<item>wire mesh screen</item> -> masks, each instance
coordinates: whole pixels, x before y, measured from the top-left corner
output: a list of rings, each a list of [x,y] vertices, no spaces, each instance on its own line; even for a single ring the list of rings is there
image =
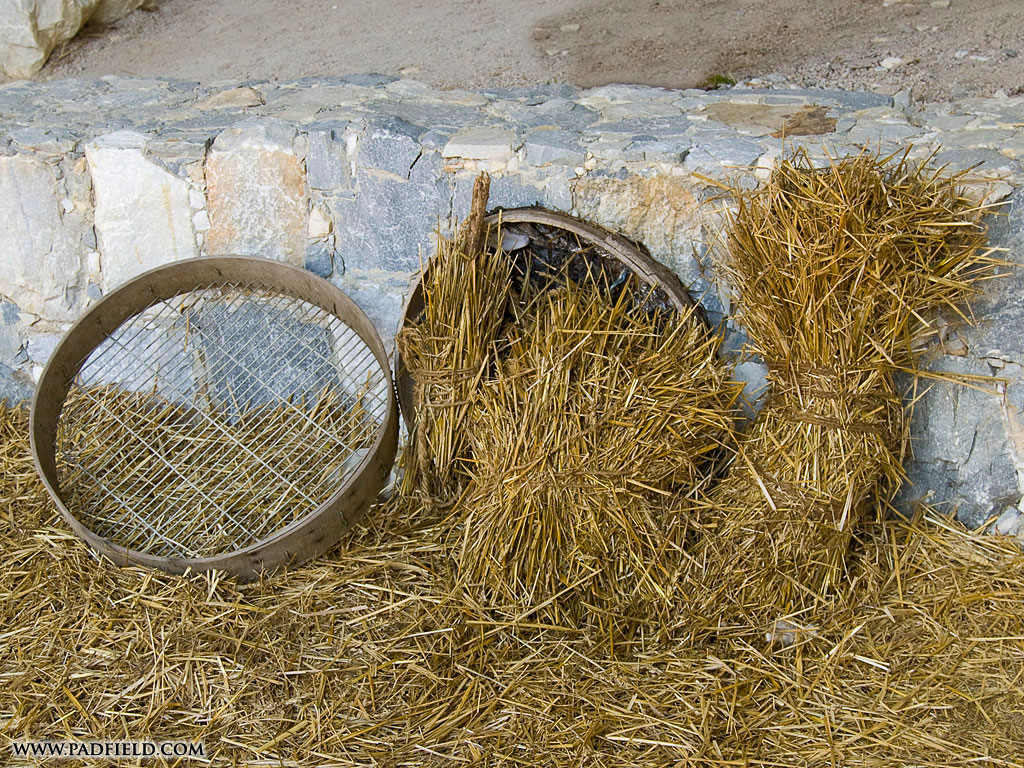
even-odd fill
[[[259,286],[221,282],[159,301],[125,321],[88,355],[72,384],[58,419],[56,454],[59,484],[67,506],[93,532],[131,550],[164,557],[209,557],[250,546],[324,505],[355,472],[373,444],[388,412],[388,379],[365,341],[340,318],[313,304]]]

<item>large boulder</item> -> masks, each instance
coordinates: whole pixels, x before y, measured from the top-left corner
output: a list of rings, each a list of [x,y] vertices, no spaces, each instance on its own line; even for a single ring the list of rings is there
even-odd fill
[[[0,4],[0,74],[13,78],[27,78],[39,71],[55,47],[71,39],[85,23],[107,26],[142,6],[146,0],[8,0]]]

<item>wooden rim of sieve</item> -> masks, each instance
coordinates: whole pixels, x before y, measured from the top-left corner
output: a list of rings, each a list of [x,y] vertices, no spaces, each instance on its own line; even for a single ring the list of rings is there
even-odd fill
[[[219,256],[184,260],[147,271],[111,292],[79,319],[56,347],[40,378],[31,408],[30,443],[36,468],[54,502],[75,533],[98,552],[120,565],[143,565],[174,573],[220,569],[245,579],[288,565],[296,565],[326,551],[367,511],[386,482],[393,465],[398,440],[398,414],[388,356],[380,338],[369,319],[349,297],[327,281],[304,270],[277,261],[243,256]],[[76,518],[61,497],[56,464],[56,438],[59,417],[73,380],[95,348],[124,322],[157,301],[221,282],[233,282],[262,287],[315,305],[339,318],[367,345],[381,369],[388,398],[386,414],[369,451],[332,496],[310,512],[251,545],[217,555],[198,558],[167,557],[131,550],[98,535]]]
[[[704,323],[704,318],[680,280],[669,268],[655,260],[640,246],[623,236],[570,215],[534,207],[498,210],[485,218],[485,225],[524,223],[539,224],[562,229],[578,236],[582,242],[598,247],[609,257],[627,266],[644,283],[662,290],[679,313],[684,314],[696,310],[695,315]],[[396,343],[393,356],[394,379],[402,417],[410,430],[415,420],[415,402],[413,381],[406,368]],[[409,324],[410,319],[420,314],[424,308],[421,274],[411,290],[403,309],[399,332]]]

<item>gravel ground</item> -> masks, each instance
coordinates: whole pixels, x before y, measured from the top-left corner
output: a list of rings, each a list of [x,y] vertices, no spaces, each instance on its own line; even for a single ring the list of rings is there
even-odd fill
[[[715,79],[892,92],[909,89],[915,99],[933,101],[1024,91],[1024,4],[1019,0],[601,0],[438,0],[393,0],[387,4],[367,0],[161,0],[156,11],[139,11],[103,33],[87,32],[56,52],[38,78],[97,77],[109,74],[216,80],[279,79],[368,71],[407,76],[442,88],[568,82],[583,86],[628,82],[674,87],[697,87]]]

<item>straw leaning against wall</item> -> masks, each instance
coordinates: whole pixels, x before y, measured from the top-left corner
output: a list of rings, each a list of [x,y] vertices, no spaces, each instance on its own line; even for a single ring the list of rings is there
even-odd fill
[[[769,396],[765,408],[738,447],[738,455],[727,477],[704,501],[705,512],[697,515],[708,529],[694,553],[694,612],[702,625],[762,626],[777,616],[805,612],[848,579],[845,561],[851,536],[872,507],[884,511],[901,481],[906,429],[902,399],[893,379],[896,373],[913,367],[915,352],[934,331],[930,322],[938,311],[962,312],[963,303],[994,267],[981,220],[985,210],[958,188],[962,180],[913,166],[906,158],[853,157],[814,169],[805,154],[781,161],[765,187],[738,195],[723,266],[737,292],[740,320],[748,330],[753,348],[769,365]]]
[[[530,298],[496,360],[494,375],[483,381],[466,427],[472,447],[471,482],[455,513],[459,578],[508,612],[575,626],[586,620],[605,630],[638,624],[656,630],[675,596],[688,536],[685,518],[670,512],[665,500],[691,494],[712,480],[717,462],[733,439],[733,407],[738,394],[717,354],[721,338],[709,332],[694,312],[648,311],[644,299],[647,290],[633,277],[624,282],[614,297],[597,277],[579,283],[562,274],[559,287]]]
[[[503,252],[486,248],[487,236],[483,221],[490,180],[484,173],[475,182],[471,215],[450,239],[438,233],[437,253],[421,271],[424,311],[397,334],[396,342],[403,362],[414,382],[415,420],[407,413],[405,422],[411,425],[411,438],[404,453],[404,493],[420,492],[422,498],[448,505],[458,497],[468,479],[466,463],[468,446],[465,426],[472,396],[492,363],[493,345],[506,314],[510,291],[511,262]]]

